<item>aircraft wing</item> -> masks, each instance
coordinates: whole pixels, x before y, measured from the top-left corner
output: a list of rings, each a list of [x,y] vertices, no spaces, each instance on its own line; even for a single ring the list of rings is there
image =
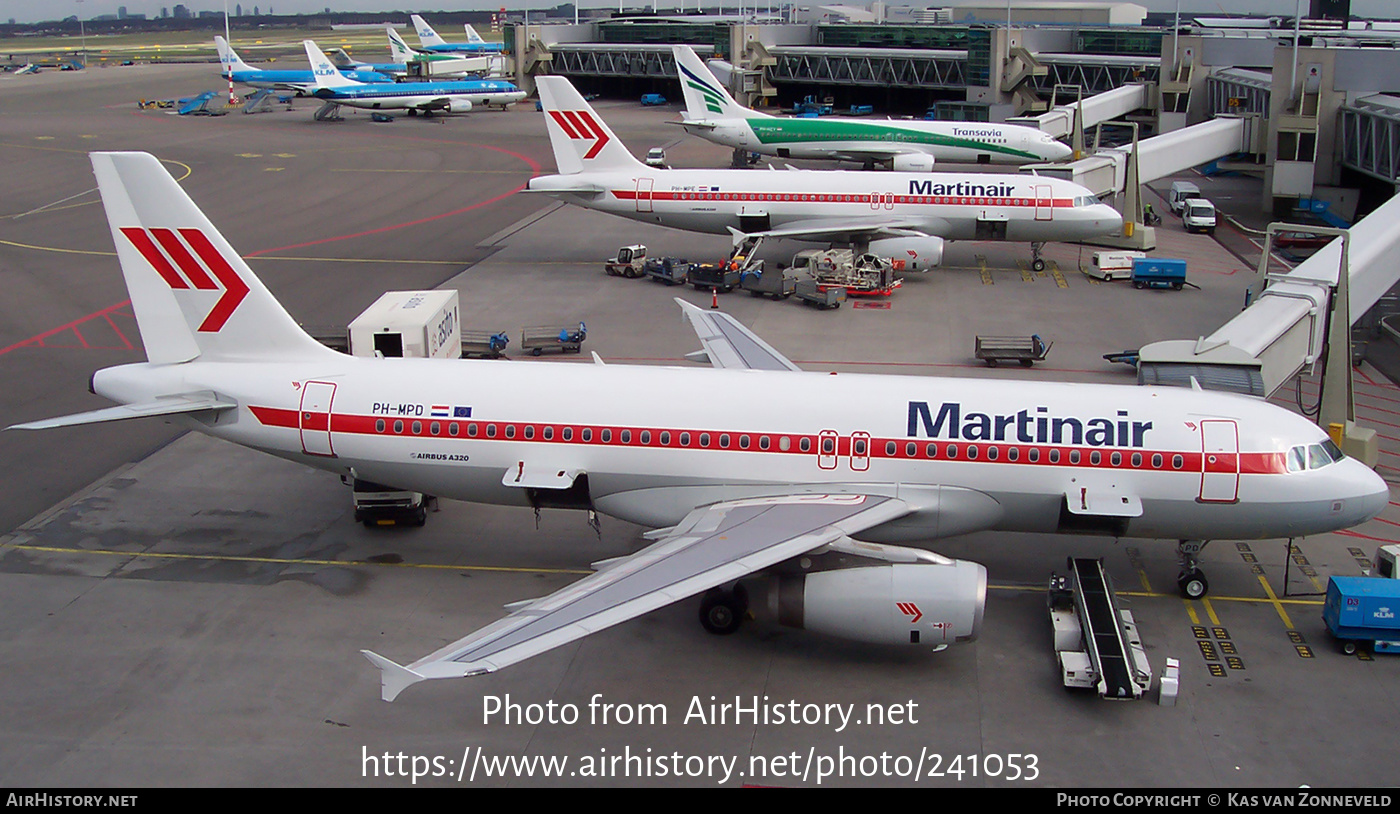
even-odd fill
[[[928,219],[902,219],[874,216],[842,219],[816,219],[805,221],[783,228],[764,231],[743,233],[743,237],[792,238],[840,243],[850,243],[858,241],[894,237],[942,236],[939,228],[931,228]]]
[[[695,509],[657,542],[632,555],[608,562],[607,567],[550,595],[514,608],[512,614],[405,667],[369,651],[361,651],[381,672],[382,698],[390,702],[405,688],[422,680],[486,674],[714,587],[730,583],[768,567],[906,514],[910,509],[904,501],[884,496],[796,494],[725,502]]]
[[[675,298],[702,343],[703,350],[687,356],[697,361],[707,361],[716,368],[736,369],[783,370],[800,371],[799,367],[785,357],[731,316],[722,312],[702,309],[681,299]]]
[[[434,110],[447,109],[450,105],[450,99],[447,97],[438,97],[417,106],[417,109],[430,111]]]

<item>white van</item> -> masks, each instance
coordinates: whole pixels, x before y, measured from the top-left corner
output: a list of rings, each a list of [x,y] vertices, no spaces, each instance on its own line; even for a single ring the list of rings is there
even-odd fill
[[[1134,251],[1125,252],[1095,252],[1091,259],[1091,267],[1087,270],[1088,274],[1099,279],[1109,281],[1117,279],[1131,279],[1134,260],[1147,257],[1144,252]]]
[[[1200,190],[1194,183],[1186,181],[1177,181],[1172,183],[1168,197],[1169,206],[1174,214],[1181,214],[1185,207],[1185,201],[1194,198],[1202,198]]]
[[[1188,232],[1204,232],[1212,235],[1216,226],[1216,210],[1213,203],[1203,198],[1191,198],[1186,200],[1182,214],[1184,226]]]

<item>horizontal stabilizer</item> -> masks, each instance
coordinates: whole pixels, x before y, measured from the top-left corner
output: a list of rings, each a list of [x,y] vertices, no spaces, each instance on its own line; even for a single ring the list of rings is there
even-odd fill
[[[361,650],[362,654],[377,668],[381,671],[381,696],[384,701],[391,702],[406,688],[425,679],[425,677],[396,663],[368,650]]]
[[[220,398],[212,393],[195,393],[160,398],[150,402],[123,405],[70,415],[13,425],[6,429],[45,429],[157,416],[187,414],[208,411],[221,411],[238,407],[235,402]]]

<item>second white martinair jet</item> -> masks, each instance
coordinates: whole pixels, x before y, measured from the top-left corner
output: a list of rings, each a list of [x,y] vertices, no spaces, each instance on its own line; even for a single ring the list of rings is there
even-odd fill
[[[936,162],[1012,165],[1066,160],[1073,149],[1037,129],[1016,125],[962,122],[777,117],[740,106],[714,77],[689,46],[677,45],[672,47],[686,104],[685,120],[678,123],[689,133],[718,144],[776,157],[839,160],[861,162],[873,169],[876,164],[898,171],[929,171]]]
[[[635,158],[564,77],[540,76],[537,84],[560,175],[531,178],[527,190],[555,196],[574,204],[645,222],[698,232],[787,238],[854,245],[882,257],[916,255],[928,265],[940,263],[944,240],[998,240],[1032,242],[1036,271],[1045,267],[1038,253],[1043,242],[1091,240],[1120,232],[1122,216],[1079,184],[1043,176],[978,173],[772,171],[650,168]]]

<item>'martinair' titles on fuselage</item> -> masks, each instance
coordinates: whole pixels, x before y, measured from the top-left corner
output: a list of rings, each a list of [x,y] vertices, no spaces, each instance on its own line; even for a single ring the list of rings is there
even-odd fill
[[[1152,422],[1131,420],[1126,410],[1117,410],[1115,418],[1088,418],[1050,416],[1047,407],[1036,407],[1034,412],[1027,409],[1008,414],[969,412],[964,415],[961,403],[943,402],[934,416],[927,402],[910,401],[908,407],[908,435],[953,440],[1006,441],[1047,444],[1078,444],[1109,447],[1143,447],[1146,433],[1153,428]]]
[[[1007,184],[984,184],[961,181],[954,183],[936,183],[931,180],[910,179],[909,184],[909,195],[968,197],[1006,198],[1017,197],[1015,185]]]

